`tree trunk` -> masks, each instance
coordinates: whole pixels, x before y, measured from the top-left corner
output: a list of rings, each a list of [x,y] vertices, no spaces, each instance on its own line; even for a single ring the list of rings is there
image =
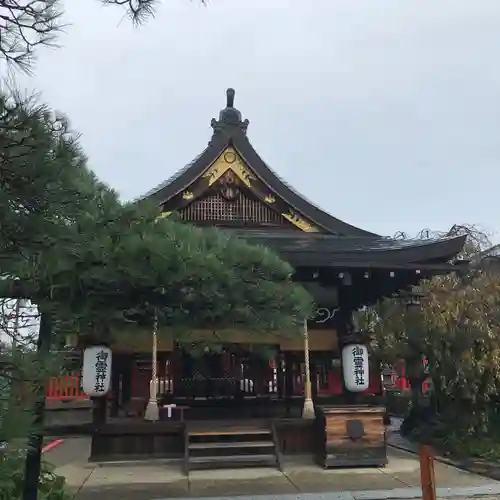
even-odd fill
[[[442,404],[441,404],[443,396],[442,393],[442,386],[441,381],[438,376],[436,379],[433,379],[433,390],[431,394],[431,403],[436,414],[440,414],[442,409]]]
[[[409,380],[411,387],[411,397],[412,409],[416,410],[420,408],[421,397],[422,393],[422,385],[420,377],[411,377]]]
[[[423,365],[420,357],[416,358],[405,359],[407,377],[411,387],[411,397],[412,409],[416,410],[420,409],[421,405],[422,388],[422,384],[426,377],[426,376],[423,372]]]
[[[44,409],[45,409],[45,387],[43,379],[39,379],[36,383],[35,394],[36,399],[34,411],[34,419],[29,437],[27,453],[25,464],[25,472],[23,492],[22,500],[37,500],[39,479],[41,467],[41,452],[43,441]],[[37,343],[37,353],[40,360],[45,360],[49,354],[52,330],[50,318],[48,314],[42,311],[40,321],[39,335]]]

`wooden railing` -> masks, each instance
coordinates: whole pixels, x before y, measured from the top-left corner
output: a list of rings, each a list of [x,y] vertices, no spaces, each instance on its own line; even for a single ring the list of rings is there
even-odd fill
[[[81,377],[80,373],[76,372],[71,374],[51,378],[48,383],[46,389],[46,399],[51,400],[67,401],[78,399],[88,399],[88,396],[81,390]],[[317,394],[322,395],[341,394],[342,390],[340,373],[329,372],[327,383],[321,383],[319,375],[316,378],[316,390]],[[158,377],[157,382],[157,390],[158,396],[169,394],[174,394],[174,379],[171,375],[164,377]],[[267,389],[271,395],[278,392],[278,368],[273,364],[270,368],[270,372],[266,381]],[[243,377],[239,382],[241,391],[248,394],[252,394],[256,383],[253,379],[251,374],[243,372]],[[297,370],[293,375],[293,394],[298,395],[303,394],[304,382],[304,374]],[[148,382],[146,382],[144,388],[144,398],[149,394]]]
[[[174,388],[174,382],[172,377],[157,377],[156,385],[157,393],[157,397],[162,396],[168,394],[173,394]]]
[[[65,401],[80,399],[88,399],[88,396],[81,390],[81,377],[80,373],[72,373],[74,374],[63,375],[49,379],[46,389],[46,400]]]

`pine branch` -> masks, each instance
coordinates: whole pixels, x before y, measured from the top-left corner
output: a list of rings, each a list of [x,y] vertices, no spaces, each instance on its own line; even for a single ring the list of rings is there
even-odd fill
[[[154,17],[155,10],[160,0],[101,0],[104,5],[116,5],[125,8],[127,14],[134,24],[140,24],[149,18]]]
[[[161,2],[161,0],[100,0],[106,5],[116,5],[125,8],[127,14],[134,23],[135,24],[140,24],[154,16],[157,7]],[[204,5],[208,4],[208,0],[197,0]]]
[[[30,71],[35,49],[41,46],[55,46],[55,39],[64,27],[61,23],[62,9],[62,2],[58,0],[0,0],[0,54],[9,64],[13,64],[28,72]]]
[[[64,13],[62,0],[0,0],[0,60],[4,59],[13,69],[19,68],[25,72],[31,73],[35,57],[35,52],[40,46],[57,47],[56,39],[67,26],[61,21]],[[156,9],[161,0],[100,0],[103,4],[121,7],[134,24],[138,25],[153,17]],[[203,4],[207,4],[206,0],[199,0]]]

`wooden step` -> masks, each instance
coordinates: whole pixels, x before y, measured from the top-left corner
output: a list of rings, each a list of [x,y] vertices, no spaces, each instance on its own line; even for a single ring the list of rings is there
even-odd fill
[[[205,469],[228,468],[250,466],[275,467],[281,469],[280,455],[276,445],[276,437],[274,431],[264,423],[235,423],[234,424],[222,425],[199,424],[187,425],[185,432],[185,470],[188,475],[191,469],[201,468]]]
[[[238,455],[218,456],[190,457],[189,460],[189,469],[201,467],[207,468],[230,467],[238,467],[251,465],[276,466],[276,456],[273,454],[261,454],[257,455]]]
[[[203,442],[189,443],[188,448],[192,450],[224,449],[239,448],[273,448],[274,450],[275,445],[273,441],[233,441],[227,442]]]
[[[194,431],[188,430],[188,437],[206,437],[229,436],[259,435],[271,435],[271,431],[267,429],[221,429],[217,430],[206,430]]]

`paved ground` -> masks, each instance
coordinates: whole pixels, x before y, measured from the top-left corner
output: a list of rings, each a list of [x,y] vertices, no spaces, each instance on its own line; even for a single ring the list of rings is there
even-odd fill
[[[386,429],[387,442],[392,446],[402,450],[411,452],[418,453],[418,445],[401,436],[400,429],[403,419],[398,417],[391,417],[391,423]]]
[[[437,458],[442,462],[482,476],[488,477],[493,480],[500,481],[500,464],[498,461],[475,457],[451,457],[450,456]],[[399,434],[399,428],[403,419],[393,418],[392,424],[388,429],[388,443],[392,446],[405,451],[418,452],[418,445],[409,441]]]
[[[279,500],[298,500],[302,498],[309,500],[375,500],[387,498],[416,498],[421,497],[419,463],[415,455],[391,448],[389,452],[389,465],[384,469],[349,469],[325,471],[304,459],[297,459],[287,462],[283,473],[270,468],[240,469],[212,471],[193,471],[186,479],[181,470],[180,464],[173,462],[152,462],[145,464],[124,463],[100,466],[86,462],[89,452],[90,438],[72,438],[47,453],[45,457],[57,466],[57,472],[65,476],[69,486],[76,494],[75,500],[88,500],[96,498],[103,500],[144,500],[201,497],[217,498],[245,495],[267,495],[258,500],[270,500],[280,494]],[[500,482],[465,472],[444,464],[436,464],[436,479],[440,489],[438,497],[451,496],[469,498],[474,495],[500,495]]]

